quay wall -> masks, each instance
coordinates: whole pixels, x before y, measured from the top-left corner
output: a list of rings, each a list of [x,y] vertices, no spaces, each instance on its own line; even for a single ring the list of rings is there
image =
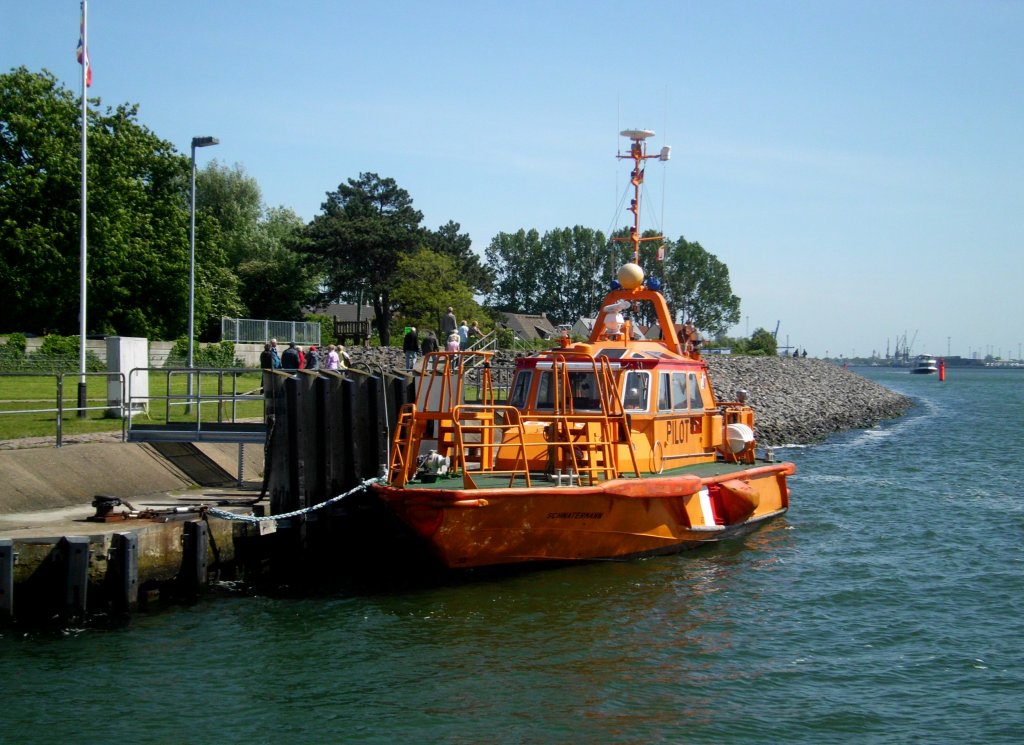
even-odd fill
[[[149,367],[164,367],[176,342],[168,341],[148,340],[148,347]],[[255,367],[259,365],[259,357],[264,348],[263,343],[250,343],[240,342],[235,344],[235,357],[241,360],[246,366]],[[106,362],[107,356],[106,339],[86,339],[86,351],[94,354],[101,361]],[[39,351],[44,341],[44,337],[33,337],[26,340],[26,352],[30,355]],[[202,348],[209,345],[204,342],[197,345]],[[7,337],[0,337],[0,344],[4,343]]]
[[[99,494],[131,500],[137,498],[192,488],[201,480],[211,477],[215,480],[228,481],[237,474],[237,445],[214,443],[196,443],[191,447],[195,452],[193,459],[165,457],[154,445],[113,441],[85,441],[56,448],[46,444],[20,448],[0,448],[0,477],[4,485],[0,492],[0,537],[4,537],[4,515],[87,505]],[[244,472],[248,479],[262,479],[264,447],[248,445],[244,453]]]

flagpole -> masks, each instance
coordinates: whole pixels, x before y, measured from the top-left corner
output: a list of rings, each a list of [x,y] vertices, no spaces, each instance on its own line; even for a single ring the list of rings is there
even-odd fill
[[[78,418],[85,418],[87,414],[85,407],[87,403],[86,378],[86,343],[87,325],[86,321],[87,275],[87,128],[88,118],[87,89],[89,65],[88,58],[87,19],[87,0],[81,0],[81,30],[83,50],[83,57],[81,67],[81,168],[80,223],[80,341],[79,368],[80,377],[78,387]]]

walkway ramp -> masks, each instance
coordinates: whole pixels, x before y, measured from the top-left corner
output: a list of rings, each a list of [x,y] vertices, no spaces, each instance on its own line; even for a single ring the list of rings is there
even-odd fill
[[[267,427],[261,422],[204,423],[197,427],[195,422],[173,422],[165,424],[141,423],[133,422],[127,432],[127,441],[132,442],[164,442],[193,443],[197,442],[212,443],[265,444]]]

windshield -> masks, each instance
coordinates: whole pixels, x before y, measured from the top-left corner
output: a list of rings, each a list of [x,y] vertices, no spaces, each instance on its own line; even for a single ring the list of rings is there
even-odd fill
[[[588,409],[600,409],[600,400],[598,396],[595,376],[592,371],[572,371],[567,374],[567,389],[558,391],[564,403],[561,408],[567,408],[570,400],[573,410]],[[536,404],[536,409],[555,409],[555,379],[552,371],[543,371],[540,375],[537,393]]]

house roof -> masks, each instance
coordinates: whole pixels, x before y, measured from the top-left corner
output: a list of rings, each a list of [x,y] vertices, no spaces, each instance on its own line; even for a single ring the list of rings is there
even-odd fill
[[[580,317],[572,327],[577,333],[585,333],[589,334],[593,329],[596,322],[596,317]]]
[[[547,319],[546,314],[527,314],[503,313],[504,325],[515,332],[519,338],[526,340],[556,338],[558,334],[552,323]]]
[[[349,321],[366,320],[373,321],[375,318],[375,313],[373,307],[368,305],[363,305],[357,320],[357,312],[358,306],[355,304],[330,304],[318,307],[312,310],[313,313],[330,316],[339,321]]]

